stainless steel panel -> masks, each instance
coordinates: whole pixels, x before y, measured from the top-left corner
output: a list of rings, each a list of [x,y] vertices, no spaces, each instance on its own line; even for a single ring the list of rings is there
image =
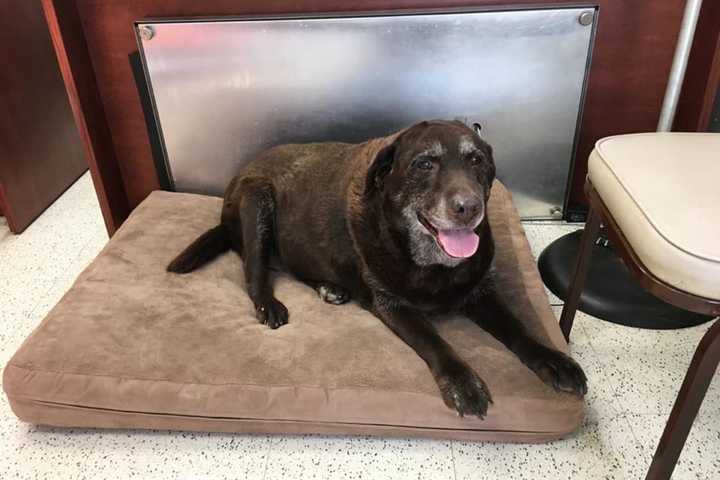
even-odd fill
[[[455,118],[483,124],[485,137],[495,148],[499,176],[513,192],[521,215],[527,218],[549,218],[552,207],[563,206],[593,27],[581,25],[578,17],[589,9],[547,9],[489,12],[322,18],[252,19],[191,22],[141,22],[139,39],[163,137],[170,178],[177,190],[220,194],[240,165],[265,148],[282,143],[332,140],[357,142],[394,131],[422,119]]]

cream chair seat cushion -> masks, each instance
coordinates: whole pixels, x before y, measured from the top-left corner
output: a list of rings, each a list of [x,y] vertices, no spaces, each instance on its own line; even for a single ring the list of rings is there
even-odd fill
[[[589,178],[636,254],[648,270],[659,279],[683,291],[711,299],[720,299],[720,134],[706,133],[649,133],[608,137],[598,141],[589,159]]]

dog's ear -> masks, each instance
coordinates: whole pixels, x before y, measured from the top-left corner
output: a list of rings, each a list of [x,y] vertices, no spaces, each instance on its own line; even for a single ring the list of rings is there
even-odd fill
[[[491,146],[487,143],[483,141],[481,148],[485,156],[486,160],[482,165],[482,174],[484,177],[485,185],[487,185],[488,189],[486,193],[486,197],[489,197],[490,192],[490,188],[493,182],[496,177],[496,168],[493,155],[493,150]]]
[[[487,142],[482,139],[481,133],[482,127],[480,123],[474,122],[472,125],[473,130],[481,139],[481,148],[487,160],[483,166],[483,173],[484,179],[487,185],[491,185],[496,176],[496,169],[493,154],[493,149]]]
[[[383,189],[383,181],[386,175],[391,171],[393,162],[397,148],[398,138],[391,144],[381,149],[377,154],[367,172],[365,188],[365,194],[368,195]]]

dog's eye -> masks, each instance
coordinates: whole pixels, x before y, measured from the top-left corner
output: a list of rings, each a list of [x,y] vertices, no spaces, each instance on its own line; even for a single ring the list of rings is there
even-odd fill
[[[483,159],[482,155],[476,153],[470,156],[470,163],[473,165],[477,165],[482,162]]]
[[[433,163],[430,159],[426,158],[420,158],[415,161],[415,166],[420,169],[427,170],[431,170],[433,167]]]

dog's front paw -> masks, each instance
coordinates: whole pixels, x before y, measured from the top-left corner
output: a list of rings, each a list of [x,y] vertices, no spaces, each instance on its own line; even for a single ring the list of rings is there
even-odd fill
[[[572,393],[579,396],[584,396],[587,392],[587,379],[585,374],[577,362],[562,352],[545,347],[541,345],[537,345],[534,350],[524,362],[545,382],[557,390]]]
[[[482,419],[486,415],[489,405],[493,403],[489,390],[480,377],[467,366],[460,362],[440,372],[436,379],[442,395],[444,402],[448,407],[457,411],[458,415],[462,417],[466,415],[477,416]]]
[[[260,323],[267,325],[272,329],[276,329],[283,325],[287,324],[289,315],[287,308],[281,302],[274,298],[271,298],[270,301],[258,304],[255,305],[256,315]]]

